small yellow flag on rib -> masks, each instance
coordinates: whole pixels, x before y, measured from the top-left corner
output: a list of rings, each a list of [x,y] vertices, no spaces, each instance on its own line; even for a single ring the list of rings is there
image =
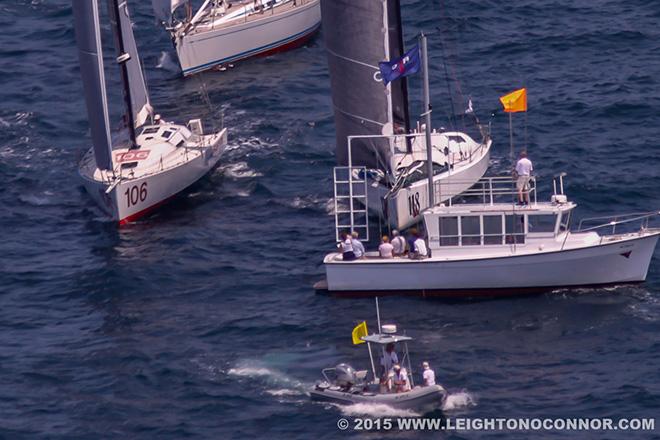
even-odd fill
[[[509,113],[518,112],[527,112],[527,101],[526,88],[521,88],[499,98],[504,108],[504,111]]]
[[[368,335],[366,321],[363,321],[363,322],[359,324],[354,328],[352,332],[352,336],[353,344],[355,345],[363,343],[366,343],[360,338]]]

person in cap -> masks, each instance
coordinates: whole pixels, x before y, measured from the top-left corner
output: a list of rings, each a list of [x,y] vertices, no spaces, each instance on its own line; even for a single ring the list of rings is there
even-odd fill
[[[393,366],[393,373],[392,381],[395,392],[399,393],[408,391],[411,389],[407,375],[407,372],[405,368],[402,368],[398,363]]]
[[[423,386],[429,386],[436,385],[435,378],[435,374],[434,370],[431,369],[429,363],[425,360],[422,365],[423,367]]]
[[[396,256],[403,256],[405,252],[406,246],[406,242],[404,237],[400,235],[398,230],[394,229],[392,232],[393,239],[392,237],[391,243],[393,247],[393,254],[396,258]]]

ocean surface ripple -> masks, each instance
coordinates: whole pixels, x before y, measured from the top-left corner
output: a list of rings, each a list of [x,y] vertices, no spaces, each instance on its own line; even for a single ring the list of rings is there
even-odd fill
[[[360,320],[374,321],[373,300],[339,299],[315,294],[310,286],[322,276],[321,257],[333,246],[332,183],[334,136],[329,82],[322,36],[296,51],[248,61],[224,72],[212,72],[188,79],[180,78],[169,37],[156,25],[148,2],[132,2],[135,29],[155,108],[165,117],[184,121],[200,114],[211,127],[223,123],[230,129],[230,148],[216,171],[158,214],[120,230],[101,216],[80,186],[76,163],[90,143],[69,4],[67,0],[6,0],[0,3],[0,188],[0,415],[0,438],[291,438],[379,437],[528,438],[529,433],[340,433],[335,426],[339,417],[391,415],[388,409],[311,404],[307,392],[325,367],[344,361],[366,368],[365,349],[350,345],[350,330]],[[436,125],[450,125],[447,115],[462,111],[470,96],[481,119],[489,121],[501,95],[523,85],[529,89],[529,114],[515,116],[517,149],[526,144],[542,179],[566,170],[568,195],[579,203],[580,216],[660,208],[660,81],[660,3],[646,0],[544,1],[402,0],[407,44],[422,28],[430,33],[432,93]],[[475,417],[655,417],[660,406],[660,301],[660,263],[657,251],[645,285],[557,292],[528,298],[452,303],[411,298],[383,298],[381,314],[417,338],[412,359],[431,361],[440,382],[451,391],[446,414]],[[498,111],[493,118],[493,172],[509,170],[507,118]],[[121,106],[118,74],[108,67],[112,121],[119,121]],[[411,78],[412,114],[420,113],[420,77]],[[625,437],[649,438],[649,433],[626,432]],[[213,107],[205,105],[203,90],[207,91]],[[115,52],[106,46],[108,64]],[[614,433],[592,436],[614,438]]]

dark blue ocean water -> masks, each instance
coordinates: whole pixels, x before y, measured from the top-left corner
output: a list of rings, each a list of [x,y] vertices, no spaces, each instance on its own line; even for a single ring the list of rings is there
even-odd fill
[[[334,136],[329,84],[322,37],[300,50],[248,62],[229,70],[185,80],[179,77],[168,36],[155,24],[148,2],[132,2],[138,40],[156,109],[166,117],[183,120],[199,114],[218,123],[221,110],[230,132],[230,148],[218,169],[186,195],[152,217],[120,230],[100,216],[77,180],[76,162],[89,143],[69,2],[65,0],[1,0],[0,5],[0,345],[0,437],[9,438],[417,438],[420,433],[340,433],[335,426],[339,417],[383,414],[372,408],[339,408],[310,403],[305,392],[319,376],[320,369],[344,360],[366,367],[365,349],[350,346],[350,332],[355,322],[374,319],[373,300],[339,299],[315,294],[310,285],[322,277],[321,258],[333,243],[331,170],[334,163]],[[435,124],[446,125],[450,106],[447,77],[453,104],[459,108],[471,96],[478,114],[486,121],[502,94],[524,85],[529,89],[528,149],[541,177],[567,170],[567,191],[583,216],[660,208],[660,3],[653,1],[558,0],[488,1],[404,1],[404,21],[409,44],[418,30],[443,30],[430,36]],[[516,299],[452,303],[413,298],[382,299],[381,313],[419,338],[412,354],[418,362],[428,359],[451,394],[448,415],[474,417],[657,417],[660,406],[660,256],[657,251],[645,285],[569,291]],[[493,118],[493,172],[509,170],[507,119],[500,113]],[[529,438],[530,433],[436,433],[435,437],[476,438]],[[120,99],[116,72],[110,71],[113,119],[119,121]],[[622,438],[624,434],[602,433],[552,433],[553,437]],[[516,143],[524,143],[525,115],[516,115]],[[419,78],[412,80],[413,113],[419,113]],[[203,83],[214,107],[209,109],[202,98]],[[626,437],[651,438],[647,433],[625,433]]]

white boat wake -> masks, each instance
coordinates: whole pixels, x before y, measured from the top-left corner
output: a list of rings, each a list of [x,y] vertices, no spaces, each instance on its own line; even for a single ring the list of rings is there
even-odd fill
[[[282,398],[291,397],[306,396],[309,385],[291,377],[280,371],[259,364],[254,362],[250,362],[251,365],[247,365],[247,361],[227,370],[227,375],[242,378],[253,378],[258,379],[266,385],[264,392],[272,396]]]
[[[383,404],[359,403],[349,405],[329,404],[332,406],[338,408],[343,415],[352,417],[357,416],[369,416],[378,418],[385,417],[421,417],[421,414],[410,410],[397,409],[387,405]]]
[[[179,68],[176,62],[174,61],[169,53],[165,51],[162,51],[158,59],[158,64],[157,62],[156,68],[165,70],[171,72],[178,72]]]
[[[451,394],[448,395],[443,406],[443,411],[452,411],[465,408],[476,406],[476,400],[468,391],[462,391],[457,393]]]

